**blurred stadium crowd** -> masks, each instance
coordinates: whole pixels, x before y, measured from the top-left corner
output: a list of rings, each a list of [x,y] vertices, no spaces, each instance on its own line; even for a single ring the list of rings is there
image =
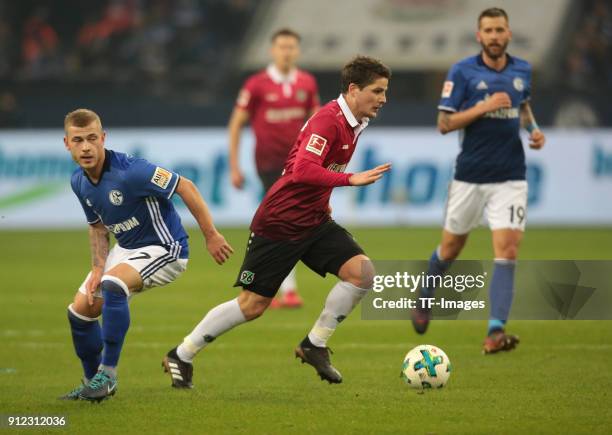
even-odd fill
[[[568,85],[574,89],[595,92],[599,89],[600,84],[604,84],[607,89],[612,89],[612,2],[604,0],[595,0],[593,1],[585,1],[585,6],[577,27],[573,33],[570,46],[566,57],[565,68],[568,80]]]
[[[222,71],[224,55],[239,43],[253,6],[252,0],[186,0],[172,1],[108,0],[96,2],[83,2],[66,0],[55,2],[11,1],[3,0],[0,5],[0,78],[30,81],[50,80],[95,82],[102,81],[138,82],[142,76],[168,81],[207,77],[202,72],[214,65]]]
[[[72,0],[43,1],[39,0],[0,0],[0,127],[48,127],[56,124],[58,111],[68,111],[76,105],[94,104],[99,107],[114,107],[115,116],[106,117],[113,125],[220,125],[225,123],[240,83],[248,72],[237,68],[241,45],[259,9],[275,6],[272,0],[106,0],[91,2]],[[593,126],[612,125],[612,118],[602,93],[612,91],[612,2],[608,0],[586,0],[574,5],[575,18],[565,36],[566,44],[559,48],[562,60],[546,81],[535,75],[536,91],[542,108],[540,118],[544,124]],[[423,107],[434,108],[439,94],[438,89],[425,90],[417,84],[428,74],[443,74],[443,71],[402,72],[394,70],[394,82],[406,78],[413,86],[394,86],[397,93],[381,122],[399,125],[434,125],[435,111],[424,117]],[[337,92],[334,71],[315,73],[320,80],[322,100],[333,98]],[[561,93],[565,98],[562,105],[558,100]],[[563,106],[554,115],[552,109]]]

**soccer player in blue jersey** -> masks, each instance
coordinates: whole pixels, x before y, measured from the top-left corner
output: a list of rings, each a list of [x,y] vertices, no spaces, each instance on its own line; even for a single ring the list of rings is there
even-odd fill
[[[61,398],[99,401],[113,395],[117,388],[117,367],[121,350],[130,322],[128,301],[133,294],[152,287],[162,286],[172,282],[185,271],[188,259],[187,235],[170,199],[175,192],[180,196],[197,222],[206,240],[207,249],[218,264],[222,264],[233,251],[222,235],[216,230],[207,206],[195,185],[189,180],[176,173],[129,155],[105,149],[105,136],[99,116],[91,110],[79,109],[67,114],[64,123],[66,148],[79,166],[72,175],[71,186],[82,206],[89,225],[89,236],[93,267],[67,309],[75,350],[82,363],[84,374],[83,384]],[[117,243],[110,248],[110,232],[115,235]],[[101,313],[103,318],[102,327],[97,320]]]
[[[439,106],[438,128],[442,134],[460,129],[461,150],[457,158],[454,177],[449,189],[442,240],[430,257],[428,275],[441,277],[458,256],[465,244],[470,231],[478,225],[485,210],[491,231],[495,260],[489,291],[490,297],[490,318],[482,352],[487,354],[515,348],[519,341],[518,337],[504,332],[512,302],[515,263],[526,220],[527,190],[525,156],[519,132],[521,127],[528,131],[531,149],[541,149],[545,142],[545,137],[537,125],[530,107],[531,79],[531,65],[526,61],[507,54],[506,50],[512,36],[506,12],[498,7],[483,10],[478,19],[477,39],[483,49],[478,55],[466,58],[452,66],[445,81]],[[418,333],[425,334],[431,315],[430,310],[422,308],[413,311],[413,325]],[[420,297],[432,297],[434,288],[422,288]]]

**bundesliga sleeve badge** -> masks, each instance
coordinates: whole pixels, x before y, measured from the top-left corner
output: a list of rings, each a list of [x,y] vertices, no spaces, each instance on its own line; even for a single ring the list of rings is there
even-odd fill
[[[441,98],[448,98],[451,96],[454,85],[454,82],[450,81],[445,81],[444,84],[441,96],[443,97]]]
[[[323,137],[312,133],[306,146],[306,150],[311,152],[319,156],[321,156],[328,140]]]
[[[239,95],[237,99],[237,105],[241,107],[245,107],[248,106],[251,96],[250,92],[246,89],[242,89],[239,94]]]
[[[166,189],[168,186],[172,177],[172,173],[165,169],[160,167],[156,167],[156,169],[151,180],[151,182],[162,189]]]

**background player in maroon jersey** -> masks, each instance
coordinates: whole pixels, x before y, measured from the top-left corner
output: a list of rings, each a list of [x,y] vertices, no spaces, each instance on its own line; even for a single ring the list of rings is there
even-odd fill
[[[311,74],[297,68],[296,64],[300,51],[300,35],[289,29],[280,29],[272,35],[270,53],[273,61],[267,68],[249,77],[242,88],[228,125],[229,133],[229,153],[231,182],[233,186],[240,189],[244,183],[244,177],[239,164],[239,147],[242,128],[250,121],[256,138],[255,157],[257,171],[266,193],[281,175],[286,159],[305,120],[311,116],[319,107],[318,89],[315,79]],[[280,285],[281,298],[273,301],[271,308],[296,308],[303,304],[297,292],[297,286],[294,268]]]
[[[343,67],[341,95],[324,106],[304,125],[289,155],[282,175],[266,194],[253,219],[245,258],[235,285],[243,288],[238,297],[213,308],[177,348],[171,350],[166,357],[182,380],[191,386],[192,362],[195,354],[220,335],[238,325],[261,316],[271,302],[281,282],[299,260],[322,276],[332,273],[340,279],[330,291],[322,311],[312,329],[295,350],[296,357],[313,366],[321,378],[332,383],[340,383],[343,377],[330,363],[327,341],[341,321],[345,319],[372,286],[374,270],[371,262],[349,232],[333,221],[329,213],[329,198],[334,187],[367,185],[379,180],[390,167],[388,163],[360,173],[343,173],[354,152],[359,135],[385,103],[390,71],[385,65],[370,57],[358,56]],[[173,385],[180,388],[184,385],[174,377]]]

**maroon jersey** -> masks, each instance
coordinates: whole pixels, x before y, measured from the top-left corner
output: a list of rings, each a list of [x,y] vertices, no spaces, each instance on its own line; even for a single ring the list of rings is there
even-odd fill
[[[284,168],[283,174],[269,190],[256,212],[250,228],[255,234],[275,240],[298,240],[308,236],[313,229],[330,219],[329,212],[329,201],[333,187],[349,185],[350,174],[344,172],[354,152],[359,134],[367,125],[369,119],[365,118],[359,123],[348,107],[344,98],[340,97],[328,103],[306,122],[292,148]]]
[[[240,108],[249,111],[251,125],[256,138],[255,157],[257,169],[261,172],[278,170],[284,166],[288,154],[306,118],[312,110],[316,109],[319,105],[317,84],[313,76],[307,72],[297,69],[293,70],[288,76],[282,76],[274,66],[269,66],[267,69],[253,75],[246,81],[240,92],[236,105]]]

